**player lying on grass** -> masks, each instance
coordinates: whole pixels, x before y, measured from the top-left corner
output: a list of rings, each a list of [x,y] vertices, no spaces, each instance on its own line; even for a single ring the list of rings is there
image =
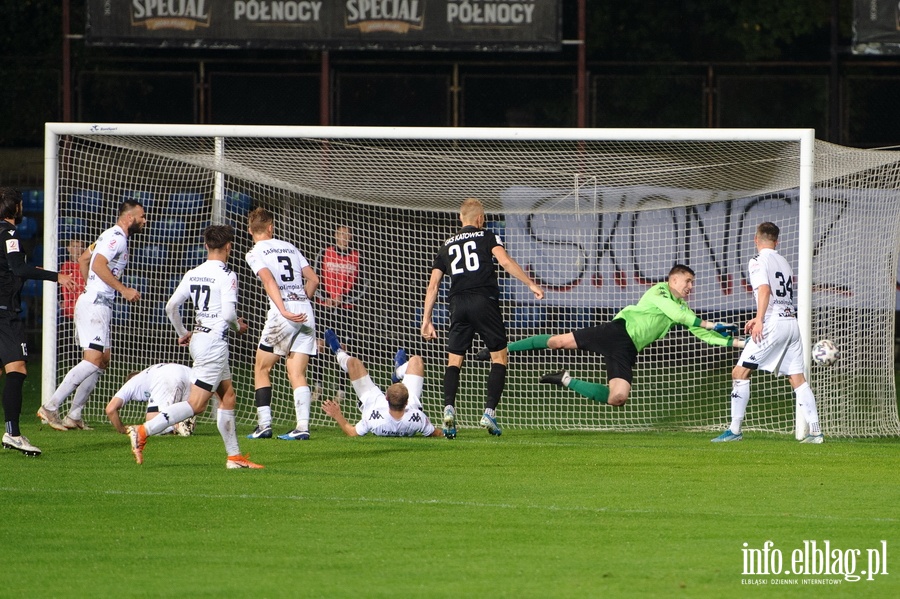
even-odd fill
[[[410,436],[420,433],[426,437],[443,437],[442,431],[435,428],[425,413],[420,400],[424,384],[424,365],[421,356],[408,357],[403,349],[398,350],[394,360],[393,384],[384,392],[374,384],[363,363],[343,350],[336,334],[328,328],[325,332],[325,341],[334,353],[339,365],[348,375],[358,398],[358,405],[363,417],[355,426],[349,423],[343,415],[338,403],[331,400],[324,401],[322,405],[323,411],[335,420],[347,436],[363,436],[370,432],[377,436],[397,437]]]
[[[625,307],[609,322],[557,335],[536,335],[508,344],[509,353],[543,349],[563,349],[589,351],[604,356],[608,375],[608,385],[575,379],[565,370],[544,375],[539,382],[566,387],[591,400],[614,406],[621,406],[626,403],[631,390],[634,366],[638,353],[656,340],[663,338],[674,325],[683,325],[694,335],[711,345],[742,348],[745,340],[733,338],[738,328],[733,324],[712,322],[701,319],[689,307],[686,301],[694,286],[695,272],[686,265],[676,264],[670,271],[666,281],[655,285],[645,292],[637,304]],[[491,355],[483,348],[475,357],[479,360],[486,360]]]
[[[119,433],[128,434],[120,418],[120,410],[131,401],[147,402],[146,421],[152,420],[160,411],[175,403],[187,401],[191,389],[190,368],[181,364],[169,363],[159,363],[138,372],[131,372],[126,378],[124,384],[106,406],[107,417]],[[175,433],[181,436],[190,436],[193,431],[195,418],[191,418],[166,428],[161,434]]]

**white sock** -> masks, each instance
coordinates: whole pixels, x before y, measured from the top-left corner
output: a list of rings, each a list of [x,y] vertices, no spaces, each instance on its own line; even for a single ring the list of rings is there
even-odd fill
[[[304,386],[293,389],[293,393],[297,423],[297,429],[301,431],[308,431],[309,427],[310,410],[311,402],[311,393],[308,386]]]
[[[92,373],[77,387],[68,415],[72,419],[77,421],[82,419],[82,411],[98,382],[101,375],[106,371],[98,369]]]
[[[796,398],[796,402],[799,409],[803,409],[807,423],[809,427],[809,434],[814,435],[821,434],[818,419],[815,397],[808,383],[805,382],[794,390]]]
[[[398,379],[402,380],[406,375],[407,370],[410,362],[408,361],[395,369],[395,374]]]
[[[349,354],[343,350],[339,350],[335,355],[336,360],[341,368],[345,373],[348,372],[348,367],[347,365],[350,358]]]
[[[179,422],[186,420],[194,415],[193,407],[186,401],[173,404],[162,410],[152,419],[144,424],[148,436],[157,435],[162,433],[169,427]]]
[[[485,408],[484,410],[484,414],[492,418],[495,418],[495,409]]]
[[[746,410],[750,397],[750,380],[737,379],[733,381],[733,386],[731,396],[731,411],[732,421],[730,427],[731,432],[736,435],[741,433],[742,422],[745,416]]]
[[[82,360],[67,373],[62,382],[50,398],[44,405],[46,409],[54,411],[58,410],[63,401],[85,380],[93,373],[100,370],[97,366],[90,362]]]
[[[240,455],[240,451],[236,434],[235,423],[235,417],[234,410],[225,410],[220,408],[217,412],[217,426],[225,445],[227,456],[235,456]]]
[[[262,429],[271,426],[272,419],[271,414],[271,406],[257,406],[258,419],[259,427]]]

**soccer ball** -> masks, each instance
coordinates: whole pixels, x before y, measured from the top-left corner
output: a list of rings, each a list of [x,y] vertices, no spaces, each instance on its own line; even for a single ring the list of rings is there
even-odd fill
[[[836,345],[830,340],[825,339],[817,342],[812,349],[812,359],[818,364],[825,366],[833,365],[842,355]]]

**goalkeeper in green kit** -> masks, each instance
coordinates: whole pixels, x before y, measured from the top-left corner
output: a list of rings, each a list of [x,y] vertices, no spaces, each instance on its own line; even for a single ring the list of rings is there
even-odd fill
[[[738,329],[736,325],[702,320],[689,307],[686,301],[694,286],[695,272],[688,266],[677,264],[670,270],[666,281],[655,285],[645,292],[637,304],[625,307],[609,322],[557,335],[536,335],[508,344],[509,353],[545,349],[564,349],[588,351],[604,355],[607,368],[608,385],[575,379],[565,370],[544,375],[539,382],[566,387],[591,400],[614,406],[625,405],[631,390],[634,366],[639,352],[656,340],[663,338],[674,325],[683,325],[694,335],[711,345],[743,348],[745,340],[734,337]],[[483,359],[484,349],[475,358]]]

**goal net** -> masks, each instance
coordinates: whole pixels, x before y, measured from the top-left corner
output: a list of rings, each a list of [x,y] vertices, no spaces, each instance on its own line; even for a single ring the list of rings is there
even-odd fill
[[[240,313],[251,325],[247,335],[231,337],[231,365],[238,397],[238,423],[255,424],[253,360],[268,303],[262,287],[243,258],[251,245],[245,221],[250,208],[263,205],[276,215],[276,236],[293,242],[314,265],[322,249],[334,244],[336,227],[345,224],[362,259],[357,302],[343,312],[339,333],[368,367],[376,383],[387,386],[392,356],[399,346],[424,357],[427,368],[424,406],[434,421],[440,414],[448,316],[443,289],[434,315],[441,339],[427,343],[420,338],[421,310],[431,264],[442,241],[459,228],[460,200],[473,195],[486,203],[489,227],[502,236],[509,254],[548,289],[545,300],[537,302],[524,286],[501,272],[502,305],[511,341],[535,334],[564,332],[607,320],[665,276],[673,263],[686,263],[698,273],[690,305],[704,319],[745,323],[755,310],[746,272],[757,224],[772,220],[782,229],[779,250],[793,263],[805,346],[829,337],[842,349],[843,358],[831,368],[813,366],[809,373],[826,436],[900,435],[893,372],[895,287],[900,239],[900,153],[857,150],[815,141],[809,130],[634,130],[434,129],[47,124],[45,267],[57,268],[72,237],[89,243],[115,222],[120,201],[133,197],[143,202],[149,222],[144,232],[129,239],[131,257],[123,281],[141,292],[140,303],[117,301],[114,312],[112,361],[84,411],[87,421],[105,422],[104,407],[129,372],[160,362],[191,363],[165,316],[164,305],[184,272],[205,260],[201,234],[209,223],[232,223],[238,233],[230,264],[239,277]],[[739,350],[707,345],[678,327],[639,355],[630,401],[621,409],[595,404],[568,390],[537,384],[541,374],[566,368],[579,379],[606,382],[603,358],[581,352],[512,353],[498,418],[505,427],[583,430],[720,430],[730,421],[730,374]],[[759,372],[753,379],[745,429],[785,433],[794,431],[795,403],[787,378]],[[71,321],[58,308],[55,293],[44,295],[44,397],[81,357]],[[481,345],[478,339],[463,369],[457,408],[461,427],[475,427],[482,412],[488,367],[471,359]],[[346,390],[345,416],[357,417],[352,389],[327,349],[311,361],[310,385],[328,399]],[[294,419],[291,391],[281,364],[272,372],[274,422],[289,429]],[[314,402],[312,425],[332,424]],[[134,405],[126,419],[142,420],[141,406]]]

